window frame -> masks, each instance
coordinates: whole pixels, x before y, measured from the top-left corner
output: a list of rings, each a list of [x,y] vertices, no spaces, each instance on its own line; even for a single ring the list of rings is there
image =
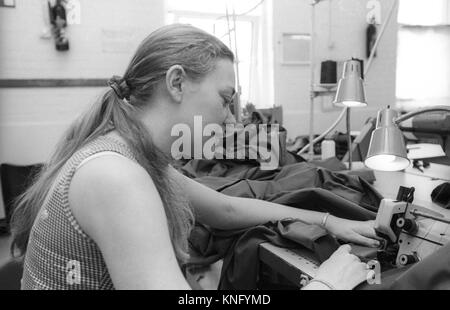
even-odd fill
[[[403,111],[410,111],[415,109],[419,107],[431,106],[436,105],[450,105],[450,92],[445,96],[433,97],[428,94],[427,97],[421,98],[422,97],[412,96],[407,98],[398,96],[398,89],[399,85],[397,83],[396,90],[396,106]],[[407,32],[414,33],[414,29],[426,29],[435,30],[441,28],[446,28],[450,30],[450,3],[447,1],[447,21],[437,21],[434,23],[423,23],[419,20],[416,22],[411,21],[406,23],[403,19],[398,22],[398,30],[397,35],[399,36],[401,32],[405,33]],[[399,63],[397,60],[396,71],[397,77],[399,70]],[[401,49],[400,48],[400,40],[398,40],[397,45],[397,50]],[[421,58],[420,61],[425,61],[425,59]],[[406,48],[403,44],[401,48]]]
[[[248,98],[245,100],[252,103],[255,96],[253,95],[254,91],[252,84],[252,77],[257,75],[259,62],[260,52],[260,32],[262,19],[260,16],[250,15],[246,15],[242,16],[236,16],[236,21],[250,22],[252,26],[252,49],[250,57],[250,64]],[[226,21],[226,17],[222,14],[180,10],[168,10],[168,23],[178,23],[181,18],[190,18],[210,20],[218,20],[219,18]],[[232,50],[234,54],[236,50]],[[242,83],[238,86],[242,87]],[[231,15],[229,16],[232,18],[234,17]],[[236,59],[239,60],[239,57]],[[241,104],[242,107],[242,101]]]

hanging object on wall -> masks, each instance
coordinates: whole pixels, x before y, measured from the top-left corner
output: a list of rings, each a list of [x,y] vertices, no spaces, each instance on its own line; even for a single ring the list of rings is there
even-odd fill
[[[368,24],[370,24],[374,23],[378,25],[382,24],[381,23],[381,4],[379,0],[369,0],[366,6],[369,11],[368,12],[366,16],[366,20]]]
[[[321,63],[321,72],[320,83],[323,84],[336,84],[337,82],[337,61],[328,60]]]
[[[0,0],[0,7],[5,7],[14,8],[15,6],[15,0]]]
[[[377,25],[381,25],[381,4],[379,0],[369,0],[366,6],[369,11],[366,16],[366,21],[368,25],[366,32],[366,57],[369,58],[372,50],[375,44],[377,37]],[[373,55],[376,57],[376,54]]]
[[[55,41],[56,50],[61,51],[65,51],[69,50],[69,42],[66,36],[66,32],[65,28],[67,27],[67,23],[66,10],[64,4],[64,0],[56,0],[56,4],[52,5],[49,0],[48,4],[49,10],[50,22],[52,26],[53,34]]]
[[[369,58],[376,41],[377,37],[377,30],[376,23],[375,19],[372,19],[371,23],[368,26],[366,30],[366,57]],[[377,57],[376,53],[375,51],[374,57]]]

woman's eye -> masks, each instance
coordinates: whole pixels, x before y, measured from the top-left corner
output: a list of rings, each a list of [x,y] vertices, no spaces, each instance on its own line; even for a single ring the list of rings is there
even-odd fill
[[[222,96],[224,102],[223,105],[226,106],[227,106],[231,105],[232,101],[231,99],[226,97]]]

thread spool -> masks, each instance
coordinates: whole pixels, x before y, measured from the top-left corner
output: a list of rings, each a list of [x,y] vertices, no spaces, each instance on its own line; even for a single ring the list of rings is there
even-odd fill
[[[321,63],[321,76],[320,83],[323,84],[336,84],[337,82],[337,62],[329,60]]]
[[[399,257],[399,263],[403,266],[409,265],[410,264],[415,263],[419,261],[418,257],[414,254],[412,254],[408,255],[404,254]]]
[[[413,233],[417,232],[418,228],[416,221],[415,221],[411,219],[399,218],[396,223],[398,228],[400,228],[409,233]]]
[[[321,156],[322,160],[337,156],[336,155],[336,150],[335,141],[333,140],[325,139],[327,140],[323,140],[321,144]]]

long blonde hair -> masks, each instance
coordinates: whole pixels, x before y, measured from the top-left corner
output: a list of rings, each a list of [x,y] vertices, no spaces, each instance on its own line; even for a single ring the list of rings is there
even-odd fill
[[[59,142],[52,156],[25,193],[18,199],[12,219],[13,242],[11,248],[12,254],[17,248],[19,257],[25,254],[30,232],[36,216],[62,167],[76,151],[91,141],[113,129],[121,135],[136,155],[138,161],[152,177],[163,202],[169,226],[172,243],[179,262],[187,259],[188,238],[193,222],[193,213],[188,203],[178,197],[167,175],[167,169],[170,159],[153,144],[151,136],[138,117],[139,110],[148,104],[158,84],[165,79],[166,72],[172,65],[181,65],[190,79],[199,80],[214,69],[218,59],[234,60],[233,54],[226,45],[213,36],[192,26],[177,24],[160,28],[148,36],[138,48],[123,76],[122,81],[126,85],[128,93],[126,100],[121,100],[114,89],[108,89],[95,104],[71,125]]]

